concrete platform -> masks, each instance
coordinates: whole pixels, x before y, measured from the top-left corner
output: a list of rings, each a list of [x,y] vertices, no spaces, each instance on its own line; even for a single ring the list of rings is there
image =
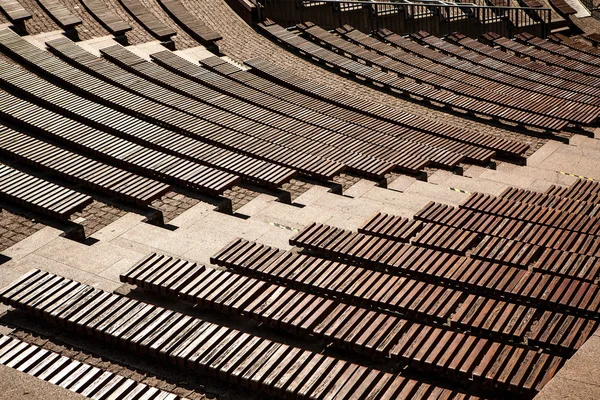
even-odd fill
[[[63,388],[3,365],[0,365],[0,400],[42,400],[57,399],[64,400],[82,400],[88,398]]]

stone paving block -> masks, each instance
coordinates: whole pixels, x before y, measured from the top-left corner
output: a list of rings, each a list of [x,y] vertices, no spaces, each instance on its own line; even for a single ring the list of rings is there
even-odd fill
[[[560,371],[559,375],[555,376],[542,390],[533,400],[596,400],[600,399],[600,386],[593,385],[560,377]]]
[[[589,148],[593,149],[600,150],[600,136],[593,138],[586,136],[576,134],[570,139],[569,144],[573,146]]]
[[[557,377],[596,386],[600,391],[600,359],[598,356],[600,353],[600,337],[596,335],[592,335],[578,351],[566,362],[557,375]]]
[[[139,224],[143,223],[145,217],[141,215],[133,213],[128,213],[116,221],[103,228],[91,235],[92,238],[102,241],[109,241],[131,229],[135,228]]]
[[[490,180],[480,179],[475,179],[462,176],[454,175],[444,182],[440,186],[455,188],[472,192],[477,192],[486,193],[494,195],[498,195],[511,185]]]
[[[32,253],[54,240],[60,237],[63,232],[61,230],[50,227],[47,226],[38,231],[2,252],[3,255],[10,257],[14,260],[20,259]]]
[[[413,184],[405,189],[405,194],[414,193],[427,198],[431,201],[433,201],[457,205],[469,196],[467,194],[454,191],[449,189],[450,185],[442,184],[438,185],[426,182],[416,181]]]
[[[329,193],[329,188],[322,186],[314,185],[307,191],[295,199],[294,203],[305,205],[313,204],[315,201]]]
[[[58,399],[65,400],[80,400],[87,399],[86,397],[35,377],[0,364],[0,400],[15,400],[19,399],[38,400]]]
[[[108,252],[99,247],[90,246],[64,238],[57,238],[35,251],[36,255],[59,262],[68,266],[93,273],[97,273],[118,261],[123,257],[119,254],[114,252]]]
[[[195,223],[209,213],[214,211],[215,206],[211,204],[203,202],[199,202],[199,203],[195,205],[170,221],[169,224],[175,226],[179,228],[185,229],[189,227]]]
[[[364,179],[361,179],[356,183],[346,190],[344,191],[344,195],[352,197],[360,197],[376,186],[375,182]]]
[[[163,228],[148,224],[139,224],[133,229],[129,230],[121,235],[120,238],[164,251],[176,255],[181,256],[194,245],[193,241],[182,238],[176,231],[170,231]]]
[[[247,216],[251,217],[259,213],[277,200],[276,197],[261,193],[256,197],[248,203],[237,210],[236,213]]]
[[[371,214],[365,216],[368,217],[385,205],[393,206],[411,210],[416,212],[423,208],[431,199],[416,193],[407,191],[402,193],[388,189],[374,188],[361,198],[356,200],[369,201],[371,212]],[[360,215],[366,215],[364,213]]]

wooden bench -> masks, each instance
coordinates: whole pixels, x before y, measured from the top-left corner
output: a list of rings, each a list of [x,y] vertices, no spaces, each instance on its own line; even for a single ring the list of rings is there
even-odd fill
[[[216,57],[212,57],[201,60],[199,64],[246,86],[246,90],[251,87],[263,93],[268,94],[294,104],[328,115],[371,130],[370,134],[379,139],[377,143],[382,145],[392,138],[401,139],[400,143],[406,149],[407,157],[417,158],[413,153],[418,152],[424,156],[431,154],[431,162],[439,165],[450,162],[448,152],[464,155],[466,161],[478,164],[487,164],[495,153],[491,150],[432,135],[428,132],[417,131],[413,128],[407,128],[351,110],[337,106],[316,98],[294,91],[246,71],[240,69]],[[385,133],[388,137],[382,137],[381,133]]]
[[[120,46],[113,46],[100,50],[105,57],[125,69],[169,90],[173,90],[184,96],[219,109],[223,116],[215,121],[226,127],[255,136],[287,148],[299,150],[312,155],[337,162],[361,174],[377,179],[381,179],[396,166],[385,156],[389,150],[377,148],[374,146],[334,132],[329,129],[326,138],[315,132],[315,126],[328,124],[308,124],[281,114],[281,106],[278,113],[267,110],[259,105],[254,105],[229,95],[223,96],[218,92],[166,70],[154,64],[141,59]],[[251,121],[240,130],[237,116]],[[273,131],[271,137],[264,133],[265,125],[280,132]],[[229,119],[223,112],[232,114]],[[319,146],[318,150],[314,150],[314,146]],[[264,122],[267,117],[269,122]]]
[[[195,39],[204,45],[212,46],[216,46],[216,42],[222,39],[222,36],[218,33],[210,28],[193,14],[178,0],[160,0],[159,2],[168,13],[181,27]]]
[[[595,41],[597,40],[599,35],[596,33],[591,33],[584,35],[585,38],[592,42],[591,46],[588,44],[571,37],[569,37],[559,33],[548,35],[548,40],[561,45],[580,52],[596,56],[600,55],[600,50],[598,49]]]
[[[5,14],[12,23],[22,23],[26,20],[32,18],[31,13],[27,10],[16,0],[0,0],[0,7]]]
[[[276,83],[282,87],[287,87],[291,90],[321,101],[326,104],[333,104],[356,113],[366,115],[378,120],[378,124],[385,122],[399,125],[435,136],[473,145],[495,151],[502,156],[514,159],[519,159],[526,148],[520,143],[503,139],[492,138],[486,135],[459,128],[451,128],[444,124],[382,105],[376,104],[366,100],[356,98],[344,93],[333,90],[315,86],[312,82],[292,74],[263,59],[252,59],[244,62],[252,68],[250,72],[267,80]],[[409,132],[406,136],[411,137],[417,132]]]
[[[410,245],[313,223],[290,239],[290,244],[310,251],[323,257],[375,270],[390,271],[441,284],[454,286],[478,293],[493,293],[497,296],[512,298],[517,300],[538,303],[557,310],[566,310],[584,316],[596,313],[600,306],[600,288],[596,285],[571,278],[537,271],[530,272],[520,268],[494,262],[484,262],[480,260]],[[563,292],[569,286],[573,288],[586,288],[587,292],[584,298],[573,296],[573,291]],[[519,244],[508,253],[507,259],[511,260],[514,253],[521,251],[524,244]],[[531,287],[525,282],[536,282]]]
[[[118,200],[145,206],[169,191],[171,187],[167,185],[100,162],[80,155],[0,125],[0,152],[6,156],[62,179],[110,196]]]
[[[119,276],[122,282],[136,285],[141,288],[170,296],[175,296],[207,308],[211,308],[223,313],[234,314],[296,334],[309,335],[316,339],[334,342],[339,347],[382,358],[389,358],[389,349],[409,325],[407,321],[398,317],[339,302],[334,300],[224,271],[206,268],[195,263],[159,254],[151,254],[139,262],[127,272]],[[337,332],[344,326],[344,322],[355,316],[369,314],[379,323],[380,331],[364,325],[357,327],[342,334]]]
[[[40,5],[52,18],[60,27],[66,30],[73,29],[78,25],[82,23],[81,19],[77,16],[72,13],[67,7],[58,0],[37,0]]]
[[[90,13],[111,33],[116,36],[121,36],[132,29],[130,25],[113,12],[100,0],[82,0],[83,4]]]
[[[245,85],[245,90],[251,87],[261,92],[300,106],[331,116],[337,119],[341,118],[350,123],[368,128],[372,137],[377,139],[376,143],[382,145],[391,140],[389,144],[398,143],[405,149],[408,157],[417,158],[413,153],[417,152],[423,156],[430,155],[432,163],[440,165],[445,164],[455,165],[455,161],[450,159],[447,152],[456,153],[464,156],[466,161],[480,164],[488,164],[492,156],[493,151],[455,141],[407,128],[403,128],[397,125],[343,108],[334,105],[335,109],[328,111],[333,105],[320,99],[311,97],[291,90],[246,71],[237,68],[217,57],[211,57],[200,61],[201,65],[222,75],[234,81]],[[168,66],[163,62],[163,66],[175,70],[176,66]],[[383,137],[379,132],[387,134]],[[175,61],[171,57],[169,61]],[[389,146],[393,148],[398,146]]]
[[[438,104],[446,108],[455,108],[471,114],[494,118],[500,121],[504,120],[523,126],[534,126],[549,131],[560,131],[567,125],[567,121],[562,121],[552,117],[543,116],[515,109],[508,110],[501,106],[461,95],[451,96],[443,88],[433,91],[425,85],[416,84],[400,77],[396,77],[348,58],[307,41],[277,25],[268,22],[259,24],[260,28],[270,36],[303,54],[308,56],[342,73],[353,76],[396,94],[404,95],[413,98],[426,100],[431,104]],[[329,45],[335,46],[333,42]]]
[[[481,193],[473,193],[459,205],[460,207],[480,212],[496,215],[507,218],[519,220],[558,229],[592,235],[597,235],[600,231],[600,218],[574,213],[570,213],[565,210],[559,210],[520,202]]]
[[[130,14],[153,36],[159,40],[165,42],[172,40],[172,36],[176,36],[176,31],[162,22],[138,0],[120,0],[121,3]]]
[[[80,211],[94,201],[91,197],[14,169],[1,163],[0,166],[0,197],[11,202],[43,214],[49,215],[55,218],[66,219],[75,212]]]
[[[555,190],[559,191],[555,194],[566,198],[582,201],[587,201],[594,202],[600,195],[600,182],[587,179],[579,179],[570,186],[566,188],[560,187],[552,188],[551,186],[546,193],[551,193]]]
[[[0,30],[0,46],[26,64],[47,76],[57,79],[63,84],[88,98],[130,115],[170,129],[178,131],[199,140],[225,149],[238,151],[253,157],[272,162],[290,168],[297,166],[299,171],[321,179],[330,179],[344,169],[343,165],[326,159],[279,146],[269,142],[234,131],[225,129],[221,126],[164,105],[109,84],[82,71],[71,67],[57,58],[27,42],[9,30]],[[73,85],[73,75],[78,77],[78,85]],[[35,61],[30,60],[35,56]]]
[[[420,36],[418,40],[442,52],[451,54],[462,59],[479,57],[480,62],[484,62],[498,72],[506,72],[514,75],[531,77],[542,84],[550,85],[554,87],[565,88],[581,93],[597,97],[598,95],[594,88],[600,81],[597,77],[563,69],[559,67],[529,60],[501,50],[460,34],[454,34],[447,37],[448,41],[444,41],[431,35],[424,37]],[[499,35],[486,34],[482,36],[492,43]],[[453,46],[450,42],[455,43]]]
[[[294,175],[294,171],[212,146],[169,130],[138,119],[102,105],[96,104],[64,91],[60,105],[69,110],[84,122],[99,125],[105,130],[127,138],[145,146],[235,174],[239,174],[243,179],[272,187],[277,187],[286,182]],[[70,60],[77,59],[78,65],[94,65],[99,68],[98,63],[103,62],[102,70],[107,74],[120,72],[119,68],[88,53],[67,39],[65,38],[52,41],[47,44],[53,51],[65,57],[70,56]],[[89,118],[90,112],[77,111],[71,104],[86,104],[91,109],[98,109],[93,118]],[[42,81],[33,88],[39,92],[39,96],[43,96],[44,92],[41,87],[49,85]],[[163,137],[169,137],[170,141],[164,142]],[[238,164],[232,166],[232,160],[236,160]],[[55,99],[51,105],[59,105]],[[125,81],[128,76],[121,76]],[[60,89],[52,89],[51,91],[60,91]]]
[[[564,0],[549,0],[553,8],[558,11],[558,12],[561,16],[569,18],[567,17],[571,15],[577,14],[577,10],[576,10]]]
[[[590,55],[576,51],[552,42],[529,35],[523,34],[516,35],[514,41],[501,37],[495,38],[494,43],[502,48],[506,48],[522,57],[527,57],[537,61],[541,61],[554,66],[583,74],[591,75],[596,79],[600,78],[600,61],[597,56]]]
[[[333,261],[327,261],[311,256],[293,254],[255,243],[237,239],[211,258],[211,263],[227,267],[258,278],[330,297],[338,298],[348,303],[361,305],[368,304],[374,308],[389,309],[415,316],[424,321],[445,321],[463,296],[461,291],[407,278],[400,278],[387,273],[375,272],[366,268],[352,266]],[[295,273],[289,274],[291,268]],[[389,292],[391,287],[396,288]]]
[[[472,70],[461,71],[448,67],[437,60],[425,59],[395,48],[373,37],[367,35],[349,26],[345,25],[335,31],[348,42],[360,46],[351,48],[351,54],[357,54],[357,49],[361,47],[371,51],[363,53],[357,57],[382,69],[392,71],[401,76],[406,76],[415,79],[419,82],[425,82],[437,87],[452,87],[452,90],[480,99],[496,103],[505,106],[564,119],[577,124],[588,124],[596,119],[595,113],[600,113],[600,109],[596,105],[575,103],[568,98],[557,99],[554,97],[532,92],[518,86],[511,86],[493,82],[486,77],[473,74]],[[314,35],[322,41],[325,35],[327,43],[334,39],[332,35],[320,29]],[[349,45],[343,44],[337,48],[348,50]],[[498,100],[495,94],[502,94],[502,99]],[[380,55],[384,58],[379,60],[376,55]],[[306,32],[314,32],[313,27]],[[411,72],[416,68],[419,72]],[[556,104],[556,108],[549,105]]]
[[[535,244],[549,248],[593,256],[600,256],[600,241],[596,236],[540,225],[531,224],[524,221],[510,220],[500,216],[487,214],[465,209],[460,209],[437,203],[431,202],[413,217],[418,220],[433,222],[440,224],[444,224],[493,236]]]
[[[139,172],[153,178],[170,182],[194,190],[211,194],[219,194],[239,182],[239,177],[160,152],[146,148],[120,138],[104,133],[74,120],[68,119],[52,111],[38,106],[4,92],[0,91],[1,114],[6,118],[32,131],[82,150],[90,155],[105,160],[109,163]],[[30,111],[17,117],[14,112],[15,109]],[[40,128],[39,118],[43,118],[47,122]]]
[[[102,49],[105,57],[129,70],[146,78],[157,84],[161,84],[195,100],[199,100],[218,107],[224,111],[234,110],[237,115],[249,119],[258,124],[268,117],[272,128],[284,130],[272,141],[286,143],[282,139],[287,136],[290,142],[298,144],[293,148],[309,151],[316,143],[323,149],[315,154],[326,154],[329,159],[345,164],[351,169],[361,174],[381,180],[389,171],[397,167],[393,164],[399,159],[397,168],[417,172],[414,168],[421,168],[424,164],[424,160],[416,164],[412,159],[405,163],[401,159],[403,153],[399,150],[388,148],[378,144],[367,134],[342,134],[332,130],[337,121],[332,121],[318,114],[307,115],[299,110],[294,110],[290,107],[271,102],[256,97],[235,94],[229,90],[215,102],[206,100],[209,94],[219,96],[223,91],[207,89],[201,77],[196,77],[192,80],[161,68],[155,64],[138,60],[134,61],[130,54],[124,49],[118,46]],[[324,139],[322,134],[315,133],[315,126],[326,130],[328,138]],[[211,72],[205,71],[209,75],[215,75]],[[203,79],[211,80],[210,76]],[[251,131],[248,126],[245,131]],[[257,114],[263,117],[258,119]],[[169,84],[165,85],[166,80]]]
[[[396,398],[404,389],[421,391],[423,400],[433,391],[450,399],[466,398],[463,393],[436,388],[398,375],[394,375],[262,338],[132,299],[110,293],[35,269],[4,289],[0,297],[2,302],[69,330],[135,351],[147,356],[201,373],[207,373],[229,382],[276,396],[298,397],[299,396],[348,398],[350,392],[365,397],[372,393],[374,398],[385,400]],[[370,384],[360,386],[363,380]]]
[[[505,375],[530,374],[517,361],[523,351],[530,352],[533,358],[535,351],[503,345],[489,340],[473,337],[468,338],[443,329],[412,323],[407,329],[396,344],[390,348],[390,358],[394,361],[406,363],[418,369],[444,371],[460,376],[469,375],[488,384],[512,386],[519,389],[535,390],[533,382],[544,377],[546,373],[536,372],[528,385],[519,378],[512,383],[503,380],[499,377]],[[306,261],[299,262],[297,258],[290,257],[289,253],[274,253],[264,246],[237,240],[226,247],[213,257],[212,262],[265,278],[276,274],[283,277],[293,271],[292,279],[322,279],[317,271],[311,273],[297,267],[306,265]],[[344,275],[354,283],[350,286],[361,292],[376,293],[380,290],[376,279],[362,279],[351,270]],[[332,327],[330,331],[335,332],[336,326],[352,327],[357,323],[351,318],[341,317],[346,308],[340,305],[331,312],[325,323]],[[514,361],[505,365],[494,357],[480,357],[493,349],[500,349],[514,355]],[[331,271],[327,281],[336,283],[344,281],[336,278],[337,274],[330,266],[327,270]],[[416,284],[420,291],[426,286]],[[455,353],[460,346],[463,353]],[[394,287],[398,281],[388,283]],[[336,317],[343,319],[336,324]],[[421,294],[424,299],[428,298],[427,294]],[[343,320],[350,321],[342,326]],[[317,328],[317,332],[321,332],[323,328]],[[510,319],[508,314],[503,318]],[[506,322],[498,324],[504,326]],[[465,343],[462,347],[458,343]]]
[[[514,67],[503,66],[498,62],[483,62],[485,57],[472,54],[467,58],[464,50],[447,42],[431,36],[427,36],[423,33],[415,35],[423,45],[418,42],[393,33],[385,29],[381,29],[376,32],[377,37],[394,47],[418,56],[468,74],[473,74],[479,77],[506,85],[503,89],[514,95],[520,93],[530,97],[534,93],[538,93],[553,97],[581,103],[587,105],[600,105],[600,97],[591,94],[577,93],[570,83],[564,82],[560,86],[555,83],[559,80],[555,77],[551,80],[544,79],[538,74],[519,74]],[[424,45],[426,40],[432,43],[432,48]],[[490,87],[495,87],[494,83],[490,82]]]
[[[239,98],[259,106],[267,107],[279,113],[315,126],[320,126],[332,132],[341,133],[338,141],[341,145],[345,141],[350,149],[353,145],[347,141],[349,137],[361,142],[359,149],[396,165],[398,169],[410,173],[414,173],[430,163],[449,169],[455,169],[460,161],[465,158],[453,148],[451,151],[399,138],[397,134],[383,134],[374,127],[361,127],[340,121],[337,112],[333,112],[334,118],[324,118],[323,112],[305,108],[304,104],[300,107],[280,100],[277,96],[269,96],[269,101],[265,101],[265,93],[250,88],[234,80],[228,79],[189,62],[169,52],[165,51],[151,55],[155,62],[177,74],[189,79],[214,88],[219,91]],[[214,57],[200,61],[202,65],[212,69],[219,68],[220,72],[232,65]],[[483,152],[485,157],[490,155]],[[477,162],[484,162],[479,158]],[[241,71],[234,66],[236,71]]]
[[[0,364],[38,378],[87,397],[96,398],[143,398],[153,398],[165,400],[186,400],[185,398],[139,382],[121,375],[103,369],[84,362],[78,361],[32,344],[10,337],[3,335],[0,338]]]
[[[562,197],[548,192],[543,193],[539,192],[511,187],[500,193],[500,197],[529,204],[537,205],[571,213],[596,217],[600,215],[600,205],[596,202],[584,201]]]

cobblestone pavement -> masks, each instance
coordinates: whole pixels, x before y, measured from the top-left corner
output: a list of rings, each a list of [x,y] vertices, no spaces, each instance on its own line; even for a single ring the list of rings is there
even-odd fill
[[[154,200],[151,204],[152,207],[159,210],[163,213],[164,222],[167,223],[190,208],[199,203],[200,200],[193,198],[177,192],[171,191],[162,196],[160,199]]]
[[[80,212],[76,212],[69,218],[73,221],[79,221],[78,223],[84,227],[86,236],[89,236],[125,215],[127,212],[111,205],[95,200]]]
[[[32,18],[25,21],[25,27],[27,32],[31,35],[58,30],[60,30],[60,28],[45,12],[40,6],[36,0],[19,0],[20,4],[32,14]]]
[[[232,201],[232,207],[234,212],[250,202],[250,201],[258,196],[261,193],[244,186],[237,186],[237,185],[227,190],[222,195]]]
[[[335,177],[334,177],[333,181],[341,185],[344,192],[360,180],[363,178],[356,176],[344,173],[343,173]]]
[[[292,179],[287,183],[282,186],[282,189],[290,192],[292,202],[296,199],[301,195],[310,189],[314,185],[299,178],[300,179]]]
[[[8,248],[43,228],[45,225],[33,220],[20,215],[15,214],[5,209],[0,212],[0,251],[3,251]]]

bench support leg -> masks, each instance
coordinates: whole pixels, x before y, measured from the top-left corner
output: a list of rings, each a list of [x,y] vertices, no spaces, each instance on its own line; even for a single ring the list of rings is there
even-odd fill
[[[277,193],[277,201],[282,203],[285,204],[291,204],[292,202],[291,198],[291,194],[289,191],[283,190],[278,190]]]
[[[162,211],[153,208],[149,208],[148,212],[146,214],[145,212],[145,217],[144,222],[148,223],[149,224],[161,227],[164,226],[164,217]]]

